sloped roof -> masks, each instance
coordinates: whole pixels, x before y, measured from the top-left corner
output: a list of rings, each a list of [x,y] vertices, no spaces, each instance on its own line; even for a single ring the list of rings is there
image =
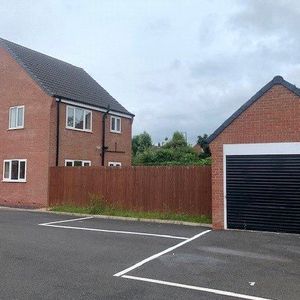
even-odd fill
[[[109,106],[111,110],[122,113],[134,115],[127,110],[103,88],[83,69],[49,56],[0,38],[0,46],[6,49],[14,58],[29,74],[40,86],[48,95],[62,98],[105,109]]]
[[[298,88],[294,85],[283,79],[283,77],[279,76],[275,76],[274,78],[261,89],[252,97],[235,112],[220,126],[208,137],[208,143],[210,143],[226,128],[238,117],[264,94],[269,90],[275,85],[281,85],[285,87],[292,92],[299,96],[300,96],[300,89]]]

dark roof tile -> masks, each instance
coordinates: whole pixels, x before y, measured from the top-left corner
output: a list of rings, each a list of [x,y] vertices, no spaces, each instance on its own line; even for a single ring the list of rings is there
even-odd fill
[[[111,110],[122,113],[133,115],[128,111],[90,76],[87,72],[80,68],[70,64],[49,56],[0,38],[0,47],[5,48],[42,88],[46,93],[52,96],[60,97],[89,105],[91,105],[102,108],[106,108],[109,106]]]

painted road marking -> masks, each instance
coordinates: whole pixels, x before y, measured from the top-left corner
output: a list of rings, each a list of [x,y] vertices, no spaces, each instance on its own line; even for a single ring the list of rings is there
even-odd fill
[[[114,275],[114,276],[119,277],[141,266],[148,262],[153,260],[159,257],[176,249],[184,245],[185,244],[190,242],[197,238],[206,234],[212,230],[207,230],[205,231],[200,233],[190,238],[189,238],[182,242],[163,251],[149,257],[122,271],[115,274]]]
[[[113,230],[103,229],[91,228],[72,226],[57,225],[55,224],[61,223],[85,220],[93,218],[94,217],[85,217],[87,218],[68,219],[70,220],[57,221],[46,223],[38,224],[41,226],[57,228],[69,229],[78,230],[88,231],[101,232],[109,233],[124,234],[146,236],[174,239],[186,240],[190,239],[188,237],[176,236],[161,234],[150,233],[140,232],[125,231]]]
[[[272,299],[259,297],[242,294],[226,291],[221,290],[202,287],[195,286],[191,285],[188,285],[177,283],[165,281],[152,279],[127,275],[123,275],[122,278],[126,278],[128,279],[140,281],[153,283],[163,285],[181,288],[200,291],[220,295],[237,298],[241,299],[256,300],[274,300]]]
[[[163,251],[149,257],[122,271],[115,274],[114,276],[128,279],[146,282],[163,285],[181,288],[200,291],[220,295],[237,298],[251,300],[274,300],[272,299],[264,298],[227,291],[196,286],[177,283],[159,280],[148,278],[125,275],[127,273],[143,265],[148,262],[153,260],[182,246],[192,241],[197,238],[206,234],[212,230],[207,230],[196,235],[190,238],[177,236],[156,234],[139,232],[122,231],[101,229],[79,227],[58,225],[55,224],[70,222],[88,220],[86,219],[91,219],[94,217],[83,217],[85,218],[80,218],[64,220],[38,224],[41,226],[59,228],[80,230],[113,233],[127,234],[147,236],[162,237],[166,238],[179,239],[185,240]]]
[[[53,224],[63,223],[77,221],[90,219],[94,218],[91,216],[89,217],[85,217],[81,218],[71,219],[59,221],[50,222],[46,223],[39,224],[37,225],[43,226],[47,226]]]

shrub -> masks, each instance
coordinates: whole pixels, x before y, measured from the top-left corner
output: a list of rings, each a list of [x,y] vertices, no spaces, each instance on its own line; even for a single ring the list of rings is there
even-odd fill
[[[90,194],[89,197],[90,201],[89,208],[90,214],[100,214],[105,212],[108,208],[112,208],[113,206],[105,200],[103,196],[95,194]]]

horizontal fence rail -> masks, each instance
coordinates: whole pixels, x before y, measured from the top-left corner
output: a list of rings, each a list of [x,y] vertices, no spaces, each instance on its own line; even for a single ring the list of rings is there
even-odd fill
[[[50,172],[49,195],[49,205],[53,206],[65,204],[71,204],[79,206],[86,206],[90,204],[92,194],[101,197],[106,201],[125,209],[141,211],[152,211],[182,213],[194,215],[204,215],[211,216],[211,166],[172,166],[146,167],[142,166],[140,167],[125,167],[119,168],[97,167],[51,167]]]

